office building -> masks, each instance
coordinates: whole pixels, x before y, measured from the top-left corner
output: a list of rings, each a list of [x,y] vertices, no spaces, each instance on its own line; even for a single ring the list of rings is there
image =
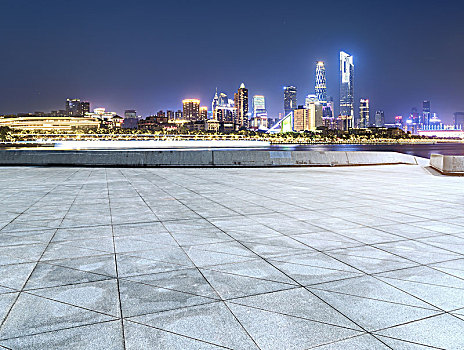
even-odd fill
[[[321,104],[315,103],[311,103],[303,108],[301,106],[293,111],[293,130],[296,132],[311,131],[315,131],[317,127],[323,126],[323,109]]]
[[[426,100],[424,102],[423,100],[422,118],[422,123],[425,125],[429,125],[429,123],[431,116],[431,105],[430,101]]]
[[[306,96],[305,101],[305,106],[307,106],[315,103],[320,104],[316,94],[310,94]]]
[[[359,116],[357,126],[359,128],[368,128],[370,125],[369,103],[369,99],[360,99],[359,112]]]
[[[453,116],[454,116],[453,120],[454,122],[454,126],[457,128],[461,128],[464,132],[464,112],[455,112]]]
[[[65,114],[68,116],[84,116],[90,113],[90,102],[84,101],[79,100],[81,99],[67,99],[65,105]]]
[[[200,116],[200,100],[196,99],[185,99],[182,101],[183,107],[183,119],[193,121],[199,120]]]
[[[173,110],[167,110],[166,113],[166,117],[167,117],[169,121],[174,120],[175,120],[175,114]]]
[[[252,115],[255,116],[257,112],[257,111],[261,111],[266,110],[265,103],[265,97],[261,95],[254,95],[252,101]]]
[[[377,127],[383,127],[385,123],[384,111],[380,110],[379,110],[375,112],[374,126]]]
[[[183,114],[182,110],[177,110],[175,113],[175,119],[178,120],[182,120],[183,118]]]
[[[202,106],[202,108],[201,106],[199,112],[200,118],[198,119],[203,120],[207,120],[208,118],[208,110],[206,106]]]
[[[124,114],[124,118],[127,119],[132,118],[136,118],[137,116],[136,114],[136,110],[125,110]]]
[[[82,101],[84,102],[81,102],[81,112],[82,114],[80,115],[84,116],[88,114],[89,112],[90,114],[90,102],[86,101]]]
[[[324,62],[320,61],[316,63],[315,85],[315,93],[317,98],[320,103],[324,105],[327,101],[327,97],[326,76],[326,71],[325,67]]]
[[[340,115],[346,122],[347,127],[349,128],[353,127],[354,111],[354,85],[353,87],[354,71],[353,56],[350,55],[344,52],[340,52]]]
[[[291,112],[297,108],[297,88],[293,86],[288,86],[284,87],[284,116],[286,116]]]
[[[237,124],[239,128],[246,128],[248,125],[248,91],[243,82],[238,90],[234,95],[234,104],[236,111],[236,119],[235,123]]]

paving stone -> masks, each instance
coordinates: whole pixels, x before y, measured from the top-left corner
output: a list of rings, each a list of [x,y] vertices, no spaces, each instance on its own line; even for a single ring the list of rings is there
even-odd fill
[[[462,349],[464,346],[464,322],[452,316],[445,314],[436,316],[409,323],[377,332],[377,334],[387,336],[398,339],[434,347],[446,349]]]
[[[270,349],[304,349],[329,342],[343,339],[361,333],[351,329],[339,327],[311,321],[304,319],[251,308],[236,304],[228,303],[233,313],[253,338],[261,349],[265,350]]]
[[[161,329],[207,342],[234,349],[259,349],[234,316],[222,302],[216,302],[216,303],[191,307],[177,310],[136,317],[129,319],[134,321]]]
[[[102,350],[124,350],[124,344],[122,336],[121,322],[119,321],[113,321],[84,326],[80,326],[67,329],[58,330],[53,332],[43,333],[0,341],[0,344],[14,350],[18,349],[39,350],[48,349],[52,350],[65,349],[80,349],[85,350],[89,349]]]
[[[0,340],[23,336],[30,335],[89,324],[112,320],[114,318],[98,313],[66,304],[24,293],[22,293],[14,305],[5,321],[0,329]]]

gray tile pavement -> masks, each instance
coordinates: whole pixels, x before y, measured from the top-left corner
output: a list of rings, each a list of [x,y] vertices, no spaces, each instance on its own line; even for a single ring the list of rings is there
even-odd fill
[[[232,349],[464,349],[464,179],[457,177],[434,176],[419,166],[396,165],[334,168],[202,169],[155,169],[3,167],[0,171],[0,348],[13,349]]]

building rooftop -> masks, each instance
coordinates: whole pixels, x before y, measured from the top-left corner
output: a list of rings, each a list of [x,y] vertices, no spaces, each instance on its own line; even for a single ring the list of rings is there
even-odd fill
[[[464,178],[433,175],[421,166],[396,165],[386,166],[320,168],[281,168],[187,169],[2,167],[0,177],[0,345],[9,349],[385,349],[464,349]]]

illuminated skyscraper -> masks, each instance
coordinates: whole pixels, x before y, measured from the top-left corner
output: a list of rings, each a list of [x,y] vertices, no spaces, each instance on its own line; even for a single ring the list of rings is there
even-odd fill
[[[212,101],[212,111],[213,111],[217,108],[218,104],[219,97],[218,96],[217,87],[215,93],[215,94]]]
[[[353,127],[354,109],[354,94],[353,79],[354,71],[353,56],[350,55],[344,52],[340,52],[340,116],[346,117],[346,124],[348,128]]]
[[[425,125],[429,125],[429,123],[431,116],[431,105],[430,101],[426,100],[424,101],[423,102],[423,108],[422,119],[422,123]]]
[[[297,108],[297,88],[293,86],[288,86],[284,87],[284,117]]]
[[[239,128],[246,127],[248,126],[248,91],[243,82],[238,90],[234,95],[234,104],[236,111],[236,124],[238,124]]]
[[[357,125],[358,128],[366,128],[370,126],[369,102],[369,100],[367,99],[360,99],[359,112],[359,117]]]
[[[199,110],[200,120],[207,120],[208,118],[208,111],[206,106],[201,106]]]
[[[182,101],[183,107],[183,118],[186,120],[192,120],[194,121],[199,120],[200,116],[200,100],[196,99],[186,99]]]
[[[375,112],[375,127],[383,127],[385,123],[384,111],[380,110]]]
[[[254,95],[253,97],[252,104],[252,108],[253,116],[255,116],[257,112],[257,111],[261,111],[266,109],[265,106],[265,97],[261,95]]]
[[[327,97],[326,76],[326,72],[324,62],[320,61],[318,61],[316,66],[315,87],[315,91],[317,98],[320,103],[324,105],[327,101]]]

